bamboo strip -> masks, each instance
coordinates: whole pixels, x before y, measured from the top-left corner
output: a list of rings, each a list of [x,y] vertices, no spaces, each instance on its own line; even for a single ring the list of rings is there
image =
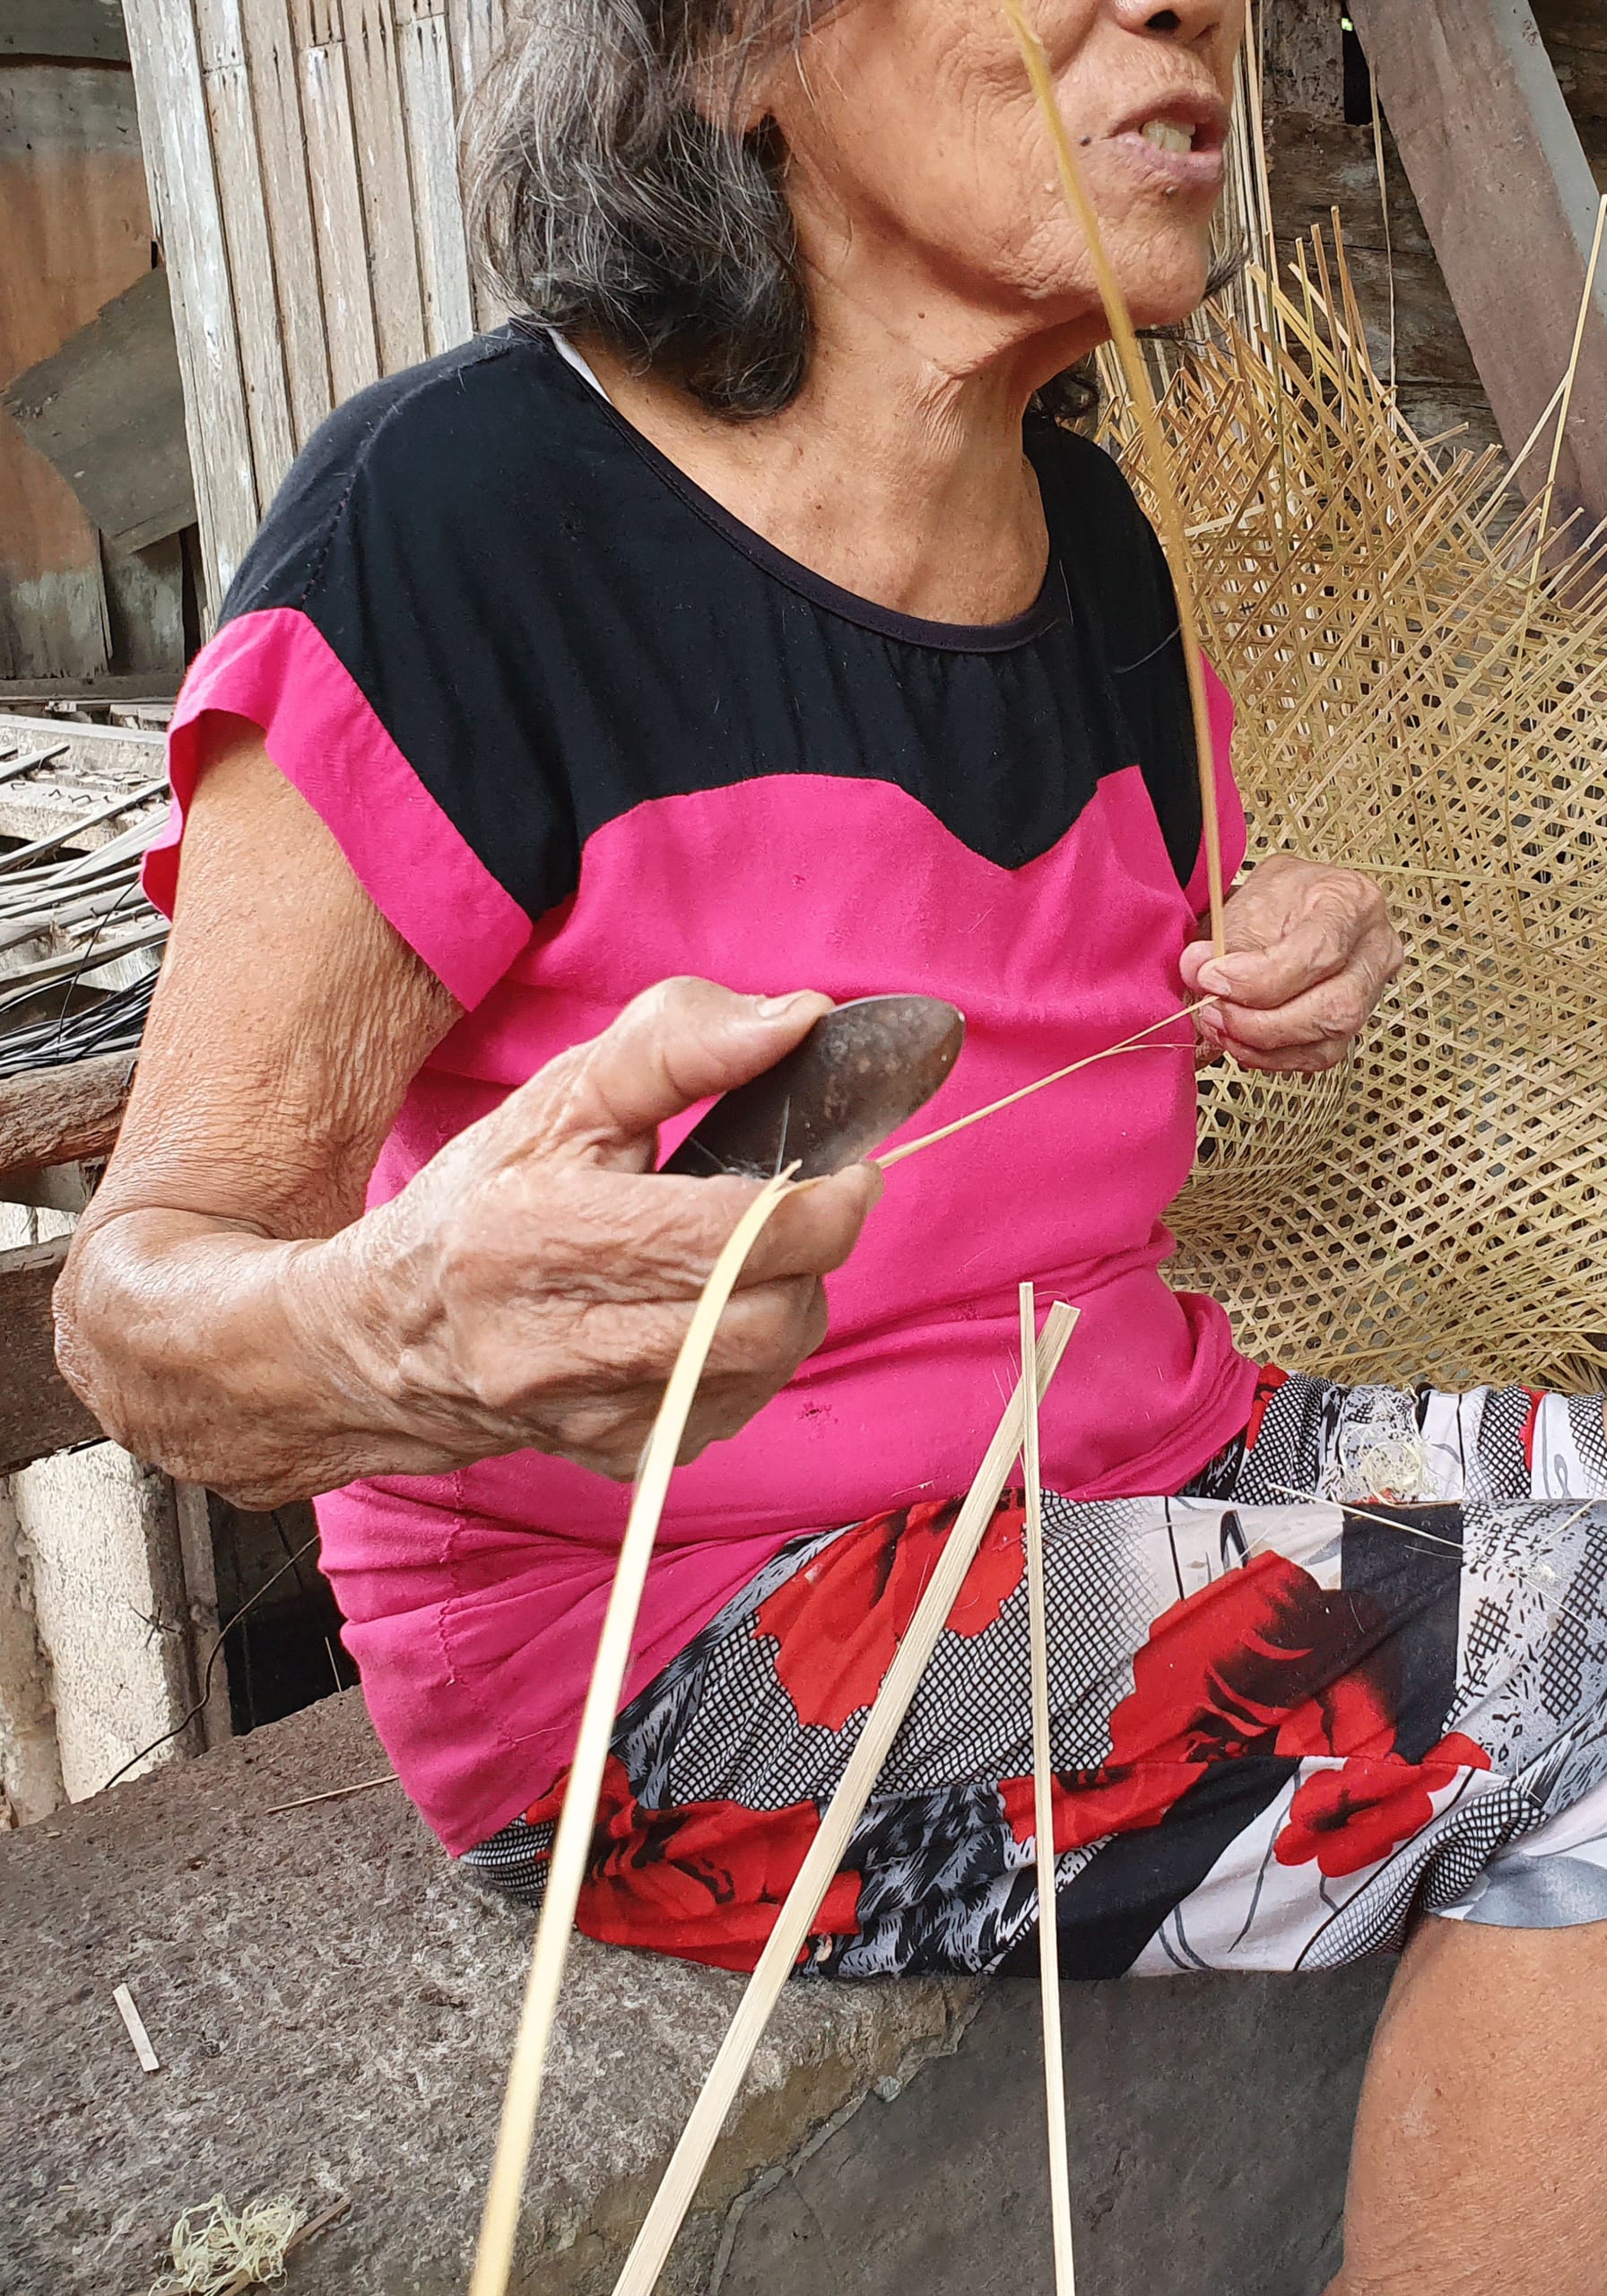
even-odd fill
[[[870,1160],[886,1171],[913,1155],[1014,1106],[1031,1096],[1097,1063],[1138,1048],[1162,1028],[1189,1019],[1213,1000],[1207,997],[1165,1016],[1115,1045],[1102,1048],[914,1140]],[[1159,1050],[1184,1048],[1165,1046],[1151,1048]],[[1193,1037],[1187,1048],[1193,1054]]]
[[[1041,1486],[1034,1285],[1024,1282],[1020,1288],[1024,1430],[1022,1453],[1025,1505],[1024,1536],[1029,1596],[1035,1847],[1038,1896],[1038,1937],[1054,2266],[1056,2296],[1074,2296],[1075,2282],[1058,1955],[1047,1603]]]
[[[545,2058],[595,1825],[607,1755],[629,1664],[639,1605],[670,1480],[717,1324],[759,1236],[790,1188],[795,1164],[767,1183],[743,1215],[715,1263],[682,1343],[641,1463],[602,1630],[550,1863],[547,1883],[505,2096],[495,2159],[485,2203],[469,2296],[505,2296],[513,2259],[522,2193],[540,2100]]]
[[[1205,686],[1203,652],[1186,521],[1163,439],[1154,393],[1121,286],[1105,248],[1100,223],[1059,109],[1042,44],[1028,24],[1018,0],[1002,0],[1050,137],[1066,197],[1084,232],[1106,314],[1127,380],[1134,416],[1140,429],[1175,591],[1193,716],[1202,807],[1202,837],[1206,859],[1211,937],[1217,957],[1225,953],[1223,922],[1224,890],[1214,750]]]
[[[807,1935],[958,1597],[1022,1442],[1024,1382],[1014,1393],[869,1714],[839,1783],[789,1892],[618,2281],[613,2296],[651,2296],[773,2008],[804,1945]],[[1078,1310],[1056,1301],[1033,1357],[1041,1388],[1054,1378],[1078,1319]]]

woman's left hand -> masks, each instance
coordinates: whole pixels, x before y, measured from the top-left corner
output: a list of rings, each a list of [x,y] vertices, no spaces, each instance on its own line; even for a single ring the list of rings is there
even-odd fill
[[[1243,1067],[1318,1074],[1340,1064],[1405,958],[1378,887],[1363,874],[1277,854],[1255,866],[1227,901],[1224,913],[1225,957],[1215,959],[1209,939],[1194,942],[1182,953],[1182,978],[1191,995],[1215,999],[1195,1016],[1204,1045],[1212,1052],[1229,1052]]]

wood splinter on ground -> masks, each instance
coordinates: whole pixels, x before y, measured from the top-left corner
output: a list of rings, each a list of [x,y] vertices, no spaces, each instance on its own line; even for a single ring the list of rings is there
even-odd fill
[[[134,2047],[142,2069],[149,2074],[161,2068],[145,2026],[127,1985],[121,1984],[113,1988],[113,1997]]]

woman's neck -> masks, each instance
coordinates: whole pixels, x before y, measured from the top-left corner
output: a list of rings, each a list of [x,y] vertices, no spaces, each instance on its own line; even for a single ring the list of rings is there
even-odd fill
[[[891,325],[869,312],[864,298],[818,294],[810,371],[799,396],[779,414],[742,422],[719,418],[665,378],[633,372],[625,359],[589,338],[578,344],[619,413],[706,492],[776,547],[841,587],[894,610],[932,620],[979,623],[1003,622],[1031,606],[1044,578],[1048,548],[1036,481],[1021,449],[1021,416],[1044,361],[1007,345],[957,359],[933,352],[937,329],[921,323]]]

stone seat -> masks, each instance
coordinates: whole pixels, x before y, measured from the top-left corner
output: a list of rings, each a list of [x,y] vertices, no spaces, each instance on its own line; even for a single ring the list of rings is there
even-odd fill
[[[531,1939],[531,1917],[481,1892],[450,1865],[393,1786],[274,1813],[278,1805],[383,1774],[387,1766],[354,1692],[0,1839],[0,2286],[11,2296],[145,2296],[179,2210],[222,2192],[233,2205],[286,2192],[311,2213],[344,2194],[346,2215],[289,2259],[287,2296],[462,2296]],[[1036,2296],[1049,2290],[1038,2011],[1031,1987],[938,1981],[792,1987],[773,2022],[663,2285],[674,2296]],[[1079,2296],[1316,2296],[1333,2267],[1348,2129],[1364,2051],[1387,1971],[1066,1988]],[[604,2296],[741,1991],[740,1979],[576,1941],[532,2168],[517,2286],[547,2296]],[[111,1996],[128,1984],[161,2065],[143,2074]]]

